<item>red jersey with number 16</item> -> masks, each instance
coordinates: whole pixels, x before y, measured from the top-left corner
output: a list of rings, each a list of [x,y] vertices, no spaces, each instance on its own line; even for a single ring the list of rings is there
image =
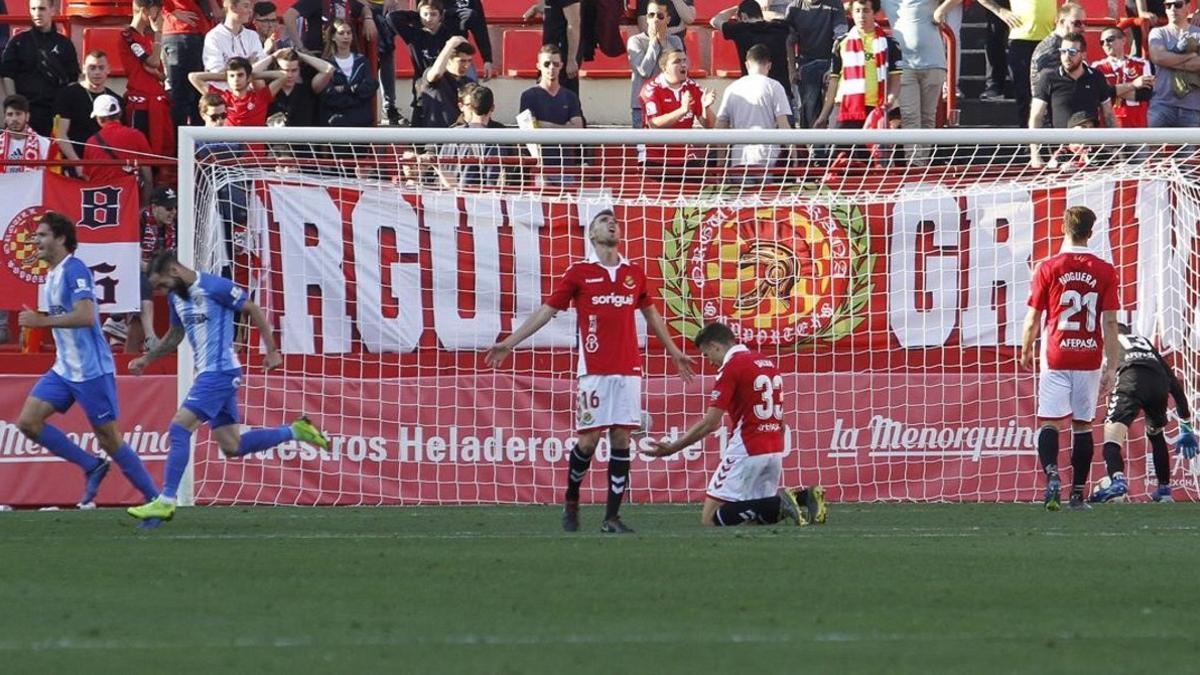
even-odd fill
[[[1112,265],[1096,256],[1085,247],[1065,247],[1063,251],[1041,263],[1034,274],[1028,306],[1046,313],[1046,329],[1043,339],[1044,367],[1054,370],[1095,370],[1101,367],[1103,359],[1102,312],[1119,310],[1117,274]]]
[[[752,456],[782,452],[784,448],[782,378],[773,360],[742,345],[736,345],[727,352],[708,405],[728,412],[734,424],[731,443],[741,442],[747,454]]]
[[[623,257],[616,268],[604,267],[594,255],[567,268],[555,291],[544,301],[547,305],[561,311],[574,304],[577,312],[578,340],[580,351],[578,375],[642,375],[642,360],[638,342],[635,311],[653,304],[654,298],[648,288],[644,272]]]

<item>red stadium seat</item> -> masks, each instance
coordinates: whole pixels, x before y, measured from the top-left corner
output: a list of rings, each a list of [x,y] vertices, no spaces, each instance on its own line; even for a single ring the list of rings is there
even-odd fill
[[[511,29],[505,31],[502,40],[502,62],[505,66],[504,73],[509,77],[521,77],[526,78],[537,77],[538,73],[536,64],[537,54],[542,45],[542,30],[529,30]]]
[[[708,76],[709,71],[701,67],[703,63],[702,56],[702,51],[698,34],[696,28],[689,28],[685,33],[684,44],[684,48],[688,57],[689,67],[689,76],[695,79],[703,78]],[[719,37],[715,39],[723,39]]]
[[[733,0],[695,0],[696,17],[695,22],[707,24],[711,18],[723,10],[738,3]]]
[[[1096,61],[1106,58],[1101,42],[1102,30],[1089,30],[1085,32],[1086,46],[1086,62],[1090,64]]]
[[[742,75],[742,64],[739,58],[735,42],[723,38],[718,32],[714,32],[712,36],[711,67],[716,77],[736,78]]]
[[[1091,21],[1104,18],[1109,16],[1108,0],[1077,0],[1077,3],[1084,9],[1087,19]]]
[[[521,23],[525,13],[533,3],[532,0],[487,0],[485,11],[489,23]]]
[[[125,47],[121,34],[125,27],[94,27],[83,29],[81,60],[89,52],[97,49],[106,53],[111,76],[122,77],[127,76],[121,57],[121,52]]]
[[[411,77],[415,75],[415,69],[411,59],[411,56],[406,44],[401,41],[397,41],[394,58],[396,73],[397,77]]]

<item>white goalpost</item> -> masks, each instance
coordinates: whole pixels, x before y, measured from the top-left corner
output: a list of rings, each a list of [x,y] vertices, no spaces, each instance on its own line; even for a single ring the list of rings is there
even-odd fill
[[[267,311],[286,359],[281,370],[263,373],[257,334],[241,329],[243,422],[274,426],[306,413],[329,432],[328,451],[293,443],[245,459],[224,460],[206,432],[200,432],[180,496],[183,504],[373,504],[557,503],[574,428],[575,313],[563,312],[496,370],[483,364],[483,352],[543,303],[565,268],[589,252],[583,228],[597,210],[613,208],[623,227],[623,253],[647,271],[675,342],[694,354],[689,341],[705,322],[725,321],[743,341],[778,359],[787,392],[785,484],[826,484],[831,500],[1026,501],[1040,497],[1034,437],[1035,374],[1015,362],[1032,269],[1059,248],[1064,208],[1088,205],[1100,217],[1090,248],[1118,268],[1123,320],[1167,352],[1189,393],[1200,387],[1200,188],[1200,133],[1186,129],[841,131],[189,128],[179,129],[179,256],[189,266],[234,278]],[[644,406],[649,422],[638,444],[679,435],[702,414],[715,371],[684,385],[655,339],[644,338]],[[728,435],[726,431],[671,459],[635,458],[628,497],[633,502],[697,502]],[[1154,479],[1139,421],[1126,450],[1131,498],[1146,499]],[[1200,463],[1174,458],[1172,480],[1195,500]],[[582,501],[604,500],[603,472],[590,472]],[[191,354],[180,349],[180,400],[192,381]],[[929,162],[908,163],[915,146],[933,148]],[[1031,144],[1040,145],[1041,166],[1030,166]]]

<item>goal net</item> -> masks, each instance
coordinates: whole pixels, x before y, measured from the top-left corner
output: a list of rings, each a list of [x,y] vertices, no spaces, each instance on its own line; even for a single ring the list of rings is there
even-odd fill
[[[1034,446],[1036,373],[1019,369],[1016,359],[1033,267],[1059,249],[1064,208],[1084,204],[1100,216],[1090,247],[1119,270],[1121,318],[1168,353],[1189,391],[1200,385],[1197,370],[1200,192],[1195,186],[1200,160],[1183,130],[981,130],[861,132],[697,131],[689,132],[354,129],[185,129],[181,146],[181,257],[204,271],[233,276],[267,312],[285,356],[283,368],[264,373],[258,336],[244,326],[238,337],[247,375],[241,392],[244,424],[282,425],[303,412],[328,431],[328,451],[293,443],[245,459],[225,460],[205,431],[197,437],[189,496],[200,504],[365,504],[549,503],[559,501],[575,422],[575,315],[563,311],[497,369],[484,364],[484,351],[538,308],[567,267],[590,252],[584,228],[598,210],[613,208],[621,225],[623,254],[647,270],[674,341],[699,359],[689,340],[706,322],[725,321],[745,343],[774,357],[785,374],[787,447],[784,483],[827,486],[832,500],[1017,501],[1038,499],[1041,485]],[[696,381],[685,385],[643,323],[645,427],[636,446],[679,436],[703,414],[716,370],[704,364]],[[628,499],[634,502],[698,502],[729,438],[728,428],[670,459],[635,457]],[[1155,484],[1140,421],[1125,452],[1132,499],[1145,499]],[[606,443],[581,495],[584,501],[604,500]],[[1173,456],[1172,481],[1196,498],[1197,465]],[[1097,414],[1095,478],[1104,473],[1100,459],[1103,399]],[[1029,141],[1040,141],[1043,167],[1031,168]],[[180,392],[191,382],[191,362],[180,361]]]

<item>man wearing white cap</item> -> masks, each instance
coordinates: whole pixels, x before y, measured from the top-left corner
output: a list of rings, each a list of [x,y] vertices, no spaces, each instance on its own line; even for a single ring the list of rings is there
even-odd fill
[[[122,110],[118,98],[108,95],[101,95],[94,100],[92,116],[100,125],[100,130],[88,139],[83,156],[84,161],[107,161],[118,160],[133,161],[147,159],[152,153],[148,140],[142,133],[121,123]],[[95,183],[111,183],[134,171],[125,165],[112,163],[86,167],[86,174],[89,181]],[[143,199],[152,187],[151,168],[143,164],[136,168],[140,176],[140,186]]]

